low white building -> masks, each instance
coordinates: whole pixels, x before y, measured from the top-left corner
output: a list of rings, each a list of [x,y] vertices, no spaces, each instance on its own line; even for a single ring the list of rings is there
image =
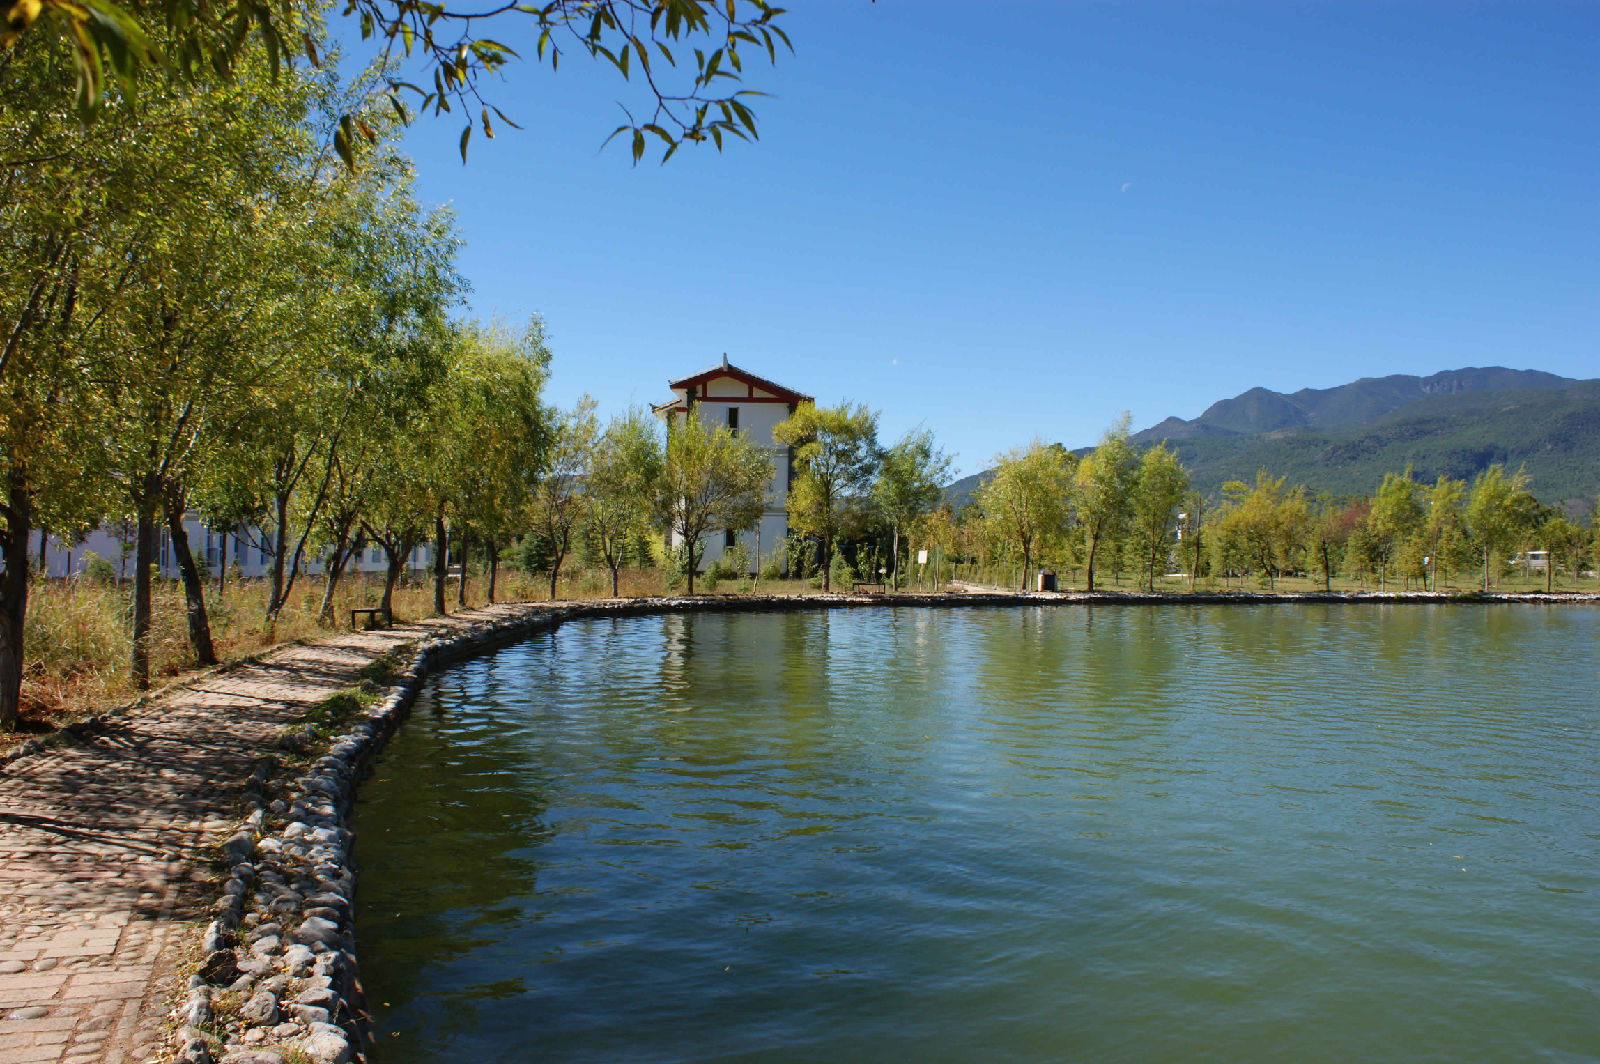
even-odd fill
[[[254,528],[248,536],[237,532],[213,532],[192,516],[184,520],[190,549],[197,563],[210,570],[214,577],[220,573],[225,559],[230,578],[236,574],[247,579],[270,575],[273,554],[261,546],[270,540]],[[83,573],[90,553],[109,563],[121,579],[131,578],[133,570],[134,530],[100,527],[79,542],[64,542],[53,536],[45,540],[42,572],[51,578]],[[169,531],[163,522],[157,533],[156,560],[162,578],[178,579],[180,574]],[[387,562],[381,546],[369,544],[346,565],[345,572],[385,572]],[[426,569],[431,564],[431,549],[422,544],[413,550],[408,567],[412,570]],[[40,559],[40,531],[30,533],[29,561],[37,567]],[[324,570],[320,559],[307,556],[302,571],[318,575]]]
[[[724,551],[742,542],[753,569],[782,550],[788,533],[787,492],[793,476],[793,450],[773,437],[773,428],[794,413],[800,404],[814,402],[812,398],[730,364],[725,354],[720,365],[669,383],[675,398],[652,408],[655,414],[670,425],[675,417],[695,413],[709,425],[724,425],[771,453],[775,470],[764,513],[755,531],[736,533],[728,529],[707,537],[701,566],[709,567],[722,557]],[[679,546],[675,537],[670,546]]]

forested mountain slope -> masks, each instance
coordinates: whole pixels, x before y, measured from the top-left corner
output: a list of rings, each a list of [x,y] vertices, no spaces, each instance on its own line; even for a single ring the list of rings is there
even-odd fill
[[[1213,496],[1228,479],[1250,480],[1262,469],[1312,490],[1340,495],[1370,493],[1388,471],[1399,472],[1411,463],[1417,480],[1430,482],[1440,475],[1468,480],[1495,462],[1512,470],[1525,465],[1535,496],[1550,504],[1576,499],[1592,503],[1600,489],[1600,380],[1574,380],[1542,372],[1491,367],[1447,371],[1427,377],[1403,376],[1364,379],[1331,389],[1307,389],[1288,394],[1257,388],[1216,403],[1190,422],[1171,418],[1129,437],[1137,447],[1167,441],[1189,471],[1193,486]],[[989,473],[985,471],[950,485],[949,496],[963,502]]]

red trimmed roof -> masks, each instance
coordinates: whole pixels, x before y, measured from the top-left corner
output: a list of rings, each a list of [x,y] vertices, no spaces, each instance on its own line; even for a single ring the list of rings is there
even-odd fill
[[[669,387],[675,390],[698,386],[714,379],[726,377],[766,391],[779,398],[794,403],[814,402],[814,397],[800,393],[725,362],[711,368],[681,379],[669,382]]]

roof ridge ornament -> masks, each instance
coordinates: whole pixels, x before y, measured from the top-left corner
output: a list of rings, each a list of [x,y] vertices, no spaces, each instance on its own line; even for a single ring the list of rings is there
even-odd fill
[[[722,368],[726,369],[730,368],[729,358],[725,351],[722,356]]]

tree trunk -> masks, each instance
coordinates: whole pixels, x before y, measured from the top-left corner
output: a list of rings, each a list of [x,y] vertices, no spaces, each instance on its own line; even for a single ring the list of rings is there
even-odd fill
[[[275,526],[273,534],[273,560],[271,570],[271,583],[266,614],[269,621],[275,620],[284,605],[285,589],[285,565],[287,554],[287,527],[289,496],[283,493],[275,498]]]
[[[893,528],[892,537],[892,590],[898,592],[899,568],[900,555],[899,550],[899,530],[897,525]]]
[[[6,527],[0,535],[0,548],[3,552],[3,567],[0,571],[0,732],[15,731],[19,721],[24,647],[23,639],[28,588],[28,539],[32,514],[31,499],[21,470],[13,466],[7,493]]]
[[[459,562],[461,573],[458,584],[457,603],[457,610],[464,610],[466,606],[466,593],[468,578],[468,567],[470,548],[470,531],[464,525],[459,535],[459,547],[460,557]]]
[[[1098,546],[1099,535],[1091,534],[1088,539],[1088,548],[1086,560],[1086,591],[1091,592],[1095,591],[1094,580],[1094,572],[1095,558]]]
[[[1189,590],[1193,591],[1197,580],[1201,557],[1201,531],[1203,514],[1199,496],[1197,493],[1196,498],[1195,517],[1193,527],[1193,557],[1190,574]]]
[[[497,574],[499,556],[498,541],[492,537],[487,541],[485,549],[489,565],[487,592],[487,603],[493,604],[496,596]]]
[[[135,688],[141,690],[149,688],[149,637],[151,621],[151,566],[154,558],[155,528],[153,512],[158,491],[157,474],[145,474],[141,491],[135,499],[137,528],[134,556],[134,591],[130,656],[130,677]]]
[[[180,571],[185,593],[188,636],[192,652],[198,665],[209,666],[217,663],[209,626],[209,621],[204,598],[204,584],[196,565],[183,523],[185,508],[184,493],[180,485],[168,482],[163,493],[163,504],[173,550]]]
[[[557,584],[559,572],[566,551],[562,550],[554,554],[551,565],[549,581],[549,600],[553,602],[556,600]]]
[[[447,569],[447,555],[448,545],[446,525],[441,508],[436,514],[435,527],[435,555],[433,569],[434,580],[433,595],[433,613],[438,616],[446,615],[445,588]]]
[[[1022,561],[1020,590],[1024,592],[1028,591],[1028,577],[1031,560],[1030,546],[1024,542]]]
[[[612,598],[619,598],[619,579],[620,561],[610,566],[612,581]]]
[[[405,557],[411,552],[397,552],[385,546],[386,563],[385,584],[380,604],[386,623],[393,624],[392,601],[392,594],[403,569]]]
[[[318,618],[321,623],[333,624],[333,604],[335,592],[343,570],[353,553],[341,542],[334,545],[332,553],[329,558],[323,598],[319,610]]]

